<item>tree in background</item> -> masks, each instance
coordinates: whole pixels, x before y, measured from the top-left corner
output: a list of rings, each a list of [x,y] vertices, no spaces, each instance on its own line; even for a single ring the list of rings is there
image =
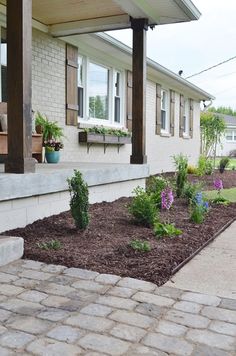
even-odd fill
[[[202,112],[201,115],[200,119],[201,133],[201,153],[207,158],[213,156],[214,158],[214,168],[215,166],[216,150],[217,144],[221,144],[221,139],[225,131],[226,127],[225,123],[223,119],[217,115],[212,113],[213,112],[206,111],[208,112]]]
[[[219,113],[232,116],[236,116],[236,111],[234,110],[230,107],[227,107],[221,106],[217,108],[213,107],[211,107],[207,110],[214,113]]]

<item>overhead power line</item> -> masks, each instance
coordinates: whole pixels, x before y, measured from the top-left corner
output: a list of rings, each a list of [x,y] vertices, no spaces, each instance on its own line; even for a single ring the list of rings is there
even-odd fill
[[[217,64],[207,68],[201,71],[187,77],[184,79],[188,79],[201,74],[212,69],[224,64],[232,60],[236,59],[236,56],[234,56]]]

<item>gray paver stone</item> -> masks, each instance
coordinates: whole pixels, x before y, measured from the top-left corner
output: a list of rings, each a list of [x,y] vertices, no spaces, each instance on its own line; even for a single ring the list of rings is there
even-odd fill
[[[118,283],[117,285],[123,287],[125,287],[142,291],[151,292],[152,292],[156,289],[156,285],[150,282],[148,282],[132,278],[126,277],[127,278],[122,278]]]
[[[188,329],[188,328],[182,325],[177,324],[164,320],[160,320],[156,329],[156,331],[167,335],[170,336],[176,336],[176,337],[184,335]]]
[[[210,322],[210,320],[205,317],[198,315],[187,313],[180,311],[175,310],[171,310],[169,311],[168,311],[165,317],[166,319],[175,323],[190,327],[197,328],[206,328]]]
[[[99,274],[95,279],[95,281],[100,283],[103,284],[115,285],[121,278],[120,276],[109,274]]]
[[[135,342],[139,342],[141,339],[146,333],[147,332],[143,329],[133,326],[131,326],[123,324],[117,324],[110,332],[110,334],[118,338],[120,338],[129,341]]]
[[[132,300],[126,298],[122,298],[113,296],[100,296],[96,301],[96,303],[107,305],[112,307],[117,308],[123,309],[132,310],[136,307],[138,303]]]
[[[76,291],[75,289],[69,286],[61,285],[60,284],[44,282],[39,285],[35,286],[35,289],[39,291],[44,292],[48,294],[50,294],[62,296],[67,296],[68,294]]]
[[[218,306],[220,303],[221,299],[215,296],[212,296],[199,293],[187,292],[182,294],[181,299],[184,300],[201,304],[205,305],[214,306]]]
[[[128,288],[115,286],[115,287],[112,288],[108,290],[107,294],[119,297],[126,298],[130,298],[136,291],[132,289]]]
[[[12,312],[2,309],[0,309],[0,322],[4,322],[10,318],[12,314]]]
[[[201,314],[208,317],[208,318],[217,320],[224,321],[231,323],[236,323],[236,311],[229,310],[227,309],[212,307],[204,307],[202,311],[201,310]]]
[[[72,284],[72,288],[73,287],[77,289],[81,289],[92,292],[96,292],[102,294],[103,294],[108,290],[109,286],[106,285],[106,286],[93,281],[87,280],[81,280]]]
[[[19,315],[18,315],[9,320],[8,324],[7,322],[7,327],[8,327],[22,331],[32,334],[38,335],[42,333],[45,333],[49,328],[53,326],[51,322],[32,317],[27,317]]]
[[[40,292],[33,290],[28,291],[24,292],[19,295],[18,294],[18,298],[22,299],[27,301],[40,303],[42,301],[48,297],[49,296],[45,293]]]
[[[159,306],[168,307],[174,304],[175,301],[172,299],[161,296],[143,292],[139,292],[135,294],[134,294],[132,298],[133,299],[137,301],[146,303],[153,304]]]
[[[23,292],[24,290],[23,288],[12,285],[6,284],[1,284],[0,293],[1,294],[5,295],[6,296],[11,296],[19,294]]]
[[[114,312],[108,317],[111,318],[113,320],[130,325],[132,325],[143,328],[148,328],[154,323],[155,319],[151,318],[152,317],[147,316],[137,313],[129,311],[125,311],[119,310]]]
[[[210,330],[223,334],[231,336],[235,336],[236,338],[236,324],[233,324],[220,321],[212,321],[212,322],[209,327]]]
[[[42,338],[44,339],[39,339],[33,342],[27,346],[27,351],[31,352],[36,355],[45,356],[77,356],[82,353],[82,349],[78,346],[65,343],[61,342],[48,338]]]
[[[186,356],[191,355],[192,351],[193,351],[193,347],[191,344],[184,340],[178,338],[170,337],[165,335],[154,333],[150,333],[144,338],[143,342],[146,346],[150,346],[161,350],[165,352],[172,353],[175,355]]]
[[[64,285],[70,285],[76,281],[76,279],[72,277],[64,275],[56,275],[52,276],[48,281],[51,283],[54,283]]]
[[[186,301],[179,301],[181,302],[177,302],[173,307],[175,309],[195,314],[196,313],[197,315],[200,311],[202,307],[203,306],[199,304]]]
[[[43,266],[41,270],[44,272],[51,273],[60,273],[64,271],[67,267],[61,265],[57,265],[50,264]]]
[[[142,314],[151,316],[156,318],[160,318],[166,311],[166,308],[161,307],[153,304],[147,303],[139,303],[135,310],[136,311]]]
[[[168,356],[168,354],[159,350],[155,350],[149,347],[143,346],[141,345],[137,345],[133,347],[131,351],[130,351],[125,355],[130,356],[164,356]]]
[[[0,345],[4,347],[4,346],[7,347],[14,349],[18,349],[22,348],[28,343],[31,341],[32,341],[36,338],[34,336],[20,331],[9,331],[5,333],[0,337]]]
[[[111,329],[114,323],[112,321],[105,318],[92,316],[84,314],[77,314],[79,315],[74,315],[68,318],[64,323],[67,324],[89,330],[97,332],[103,332],[107,330]]]
[[[33,303],[31,302],[25,301],[18,299],[11,298],[4,302],[0,303],[0,308],[2,308],[11,311],[21,314],[31,315],[43,309],[44,308],[41,304],[37,303]]]
[[[74,277],[83,279],[87,280],[91,280],[96,278],[99,274],[99,273],[92,271],[76,268],[68,268],[62,272],[66,275],[68,275]]]
[[[17,277],[17,276],[6,273],[0,272],[0,283],[9,283],[17,280],[20,277]]]
[[[44,263],[32,260],[24,260],[22,266],[23,268],[36,270],[40,270],[44,265]]]
[[[39,285],[41,282],[38,280],[34,280],[25,278],[21,278],[13,282],[14,285],[22,287],[28,289],[35,288],[35,286]]]
[[[60,308],[61,307],[65,304],[70,301],[70,299],[66,297],[58,296],[49,296],[49,297],[43,300],[42,303],[44,305],[50,307]]]
[[[3,326],[0,325],[0,335],[4,333],[4,332],[8,330]]]
[[[197,343],[205,344],[209,346],[222,349],[228,351],[235,351],[235,340],[233,337],[220,334],[207,330],[191,330],[187,332],[186,338],[194,342],[199,342]]]
[[[232,356],[228,352],[218,349],[210,347],[206,345],[197,345],[194,350],[192,355],[190,356]]]
[[[178,300],[183,292],[182,290],[175,288],[164,286],[160,286],[162,287],[157,287],[155,291],[155,294],[166,297],[176,299],[174,300]]]
[[[86,306],[82,309],[81,308],[80,313],[96,316],[106,317],[108,315],[113,311],[113,309],[109,307],[103,305],[97,304],[93,304],[93,303]]]
[[[120,340],[113,337],[103,335],[95,334],[87,334],[79,340],[79,344],[83,347],[86,348],[103,353],[116,356],[122,355],[126,352],[127,352],[130,345],[130,344],[125,341]]]
[[[48,308],[37,314],[37,316],[38,318],[47,320],[52,321],[59,321],[68,317],[69,317],[69,313],[67,311],[59,309],[52,308]]]
[[[56,327],[49,332],[47,334],[48,337],[55,339],[59,341],[63,341],[69,343],[75,343],[84,333],[77,328],[73,328],[69,326],[65,326],[61,325]]]
[[[226,309],[235,310],[236,310],[236,299],[222,299],[220,306],[221,307]]]
[[[3,356],[15,356],[15,354],[13,354],[13,352],[8,349],[4,348],[0,346],[0,355]]]
[[[67,297],[77,300],[84,301],[87,303],[95,301],[98,297],[98,294],[91,292],[83,290],[76,290],[73,292],[68,294]]]
[[[34,270],[30,270],[31,269],[27,270],[22,271],[24,272],[19,273],[19,276],[22,278],[36,279],[37,280],[43,281],[47,280],[52,277],[52,274],[51,274],[44,272]]]

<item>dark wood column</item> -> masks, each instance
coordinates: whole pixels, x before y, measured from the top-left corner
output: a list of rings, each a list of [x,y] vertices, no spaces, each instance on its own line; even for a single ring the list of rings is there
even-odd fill
[[[132,149],[131,164],[143,164],[147,162],[146,151],[146,139],[145,135],[146,115],[146,32],[148,29],[148,19],[131,19],[131,25],[133,32],[133,80],[132,103]]]
[[[5,172],[10,173],[23,173],[35,171],[35,161],[32,157],[32,129],[31,106],[31,56],[32,34],[32,0],[7,0],[7,85],[8,107],[8,157],[5,164]]]

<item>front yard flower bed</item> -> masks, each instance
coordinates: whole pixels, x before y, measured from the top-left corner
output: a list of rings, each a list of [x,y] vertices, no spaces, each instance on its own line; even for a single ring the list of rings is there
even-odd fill
[[[189,214],[189,206],[185,199],[180,198],[175,200],[170,210],[161,210],[159,218],[163,221],[168,220],[182,231],[182,235],[157,239],[154,234],[153,229],[136,225],[128,211],[127,204],[131,202],[131,198],[122,198],[112,203],[99,203],[90,206],[90,223],[88,229],[84,231],[76,230],[71,214],[67,212],[38,221],[26,227],[6,232],[3,235],[20,236],[25,239],[25,251],[24,258],[50,263],[65,265],[69,267],[76,267],[90,269],[102,273],[108,273],[132,277],[149,281],[162,285],[170,278],[174,269],[210,239],[228,222],[236,217],[236,203],[226,205],[212,205],[203,223],[199,225],[190,221]],[[148,241],[151,248],[150,252],[132,248],[131,244],[133,240],[142,241]],[[39,247],[41,243],[50,243],[50,241],[60,241],[60,249],[45,249]]]

